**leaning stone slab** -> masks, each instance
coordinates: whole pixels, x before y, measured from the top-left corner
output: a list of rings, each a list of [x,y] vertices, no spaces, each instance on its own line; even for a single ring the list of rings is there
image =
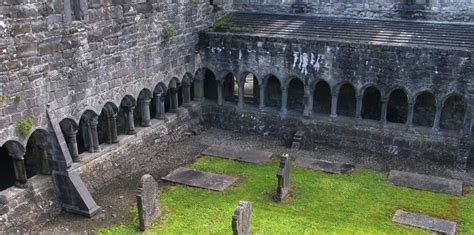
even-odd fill
[[[281,156],[279,168],[277,172],[278,185],[277,190],[277,198],[279,201],[283,201],[283,200],[288,194],[290,190],[290,173],[291,163],[288,155],[284,155],[282,156]]]
[[[180,167],[161,179],[168,181],[182,184],[190,186],[218,191],[224,191],[228,187],[237,181],[237,177],[228,176],[195,170],[190,168]]]
[[[457,196],[461,196],[463,192],[463,183],[462,181],[433,176],[407,172],[393,170],[389,172],[388,182],[390,183],[399,186],[411,188],[428,191],[435,192],[451,194]]]
[[[232,224],[233,234],[236,235],[250,235],[250,227],[252,211],[252,203],[250,202],[244,201],[240,201],[236,209],[232,218]]]
[[[297,158],[294,163],[295,165],[303,168],[307,168],[334,174],[348,174],[352,172],[353,171],[355,166],[351,164],[348,164],[332,162],[323,160],[312,159],[308,158]]]
[[[272,155],[272,153],[264,151],[252,150],[242,150],[226,146],[213,145],[208,148],[202,152],[202,155],[206,155],[218,157],[245,162],[254,163],[264,163],[268,161]]]
[[[139,226],[141,231],[145,231],[148,228],[160,217],[161,213],[159,204],[158,193],[158,185],[153,176],[147,174],[143,175],[139,183],[136,197],[138,210]]]
[[[446,234],[455,235],[456,231],[457,224],[454,222],[440,219],[431,217],[424,215],[413,213],[408,212],[401,210],[397,210],[392,219],[393,222],[420,228],[425,229],[431,230],[437,232]]]

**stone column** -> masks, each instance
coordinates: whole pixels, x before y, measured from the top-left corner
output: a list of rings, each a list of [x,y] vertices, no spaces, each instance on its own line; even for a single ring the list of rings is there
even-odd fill
[[[381,103],[382,101],[381,114],[381,120],[380,120],[383,125],[386,125],[387,121],[387,115],[388,103],[388,99],[386,98],[382,98]]]
[[[188,84],[184,84],[182,85],[183,91],[182,90],[183,100],[183,104],[187,104],[191,102],[191,100],[190,85]]]
[[[141,113],[141,126],[147,127],[151,126],[150,123],[150,107],[149,109],[151,99],[140,99],[140,103]]]
[[[107,116],[108,134],[108,142],[109,144],[118,143],[117,135],[116,118],[117,114],[115,113],[107,113],[106,116]]]
[[[98,123],[98,117],[96,116],[94,117],[92,117],[89,121],[89,137],[90,137],[89,141],[90,143],[89,152],[94,153],[94,152],[98,152],[100,149],[99,144],[97,127]]]
[[[245,81],[243,81],[238,83],[238,107],[242,109],[244,106],[244,95]]]
[[[433,131],[438,132],[440,129],[440,121],[442,109],[442,106],[440,105],[436,107],[436,112],[434,121],[432,129]]]
[[[260,111],[264,111],[265,107],[265,87],[263,84],[261,87],[260,85],[259,98],[259,109]]]
[[[135,106],[128,106],[130,107],[125,107],[126,114],[125,112],[126,120],[126,124],[125,133],[129,135],[137,134],[136,133],[134,121],[134,114],[133,114]]]
[[[78,130],[73,130],[72,128],[66,132],[67,138],[68,138],[67,143],[73,162],[80,162],[78,150],[77,141],[76,137]]]
[[[330,117],[332,118],[336,118],[337,116],[337,107],[338,99],[338,95],[335,91],[333,94],[332,92],[331,108],[331,112]]]
[[[303,115],[306,117],[310,117],[313,113],[313,98],[314,100],[313,92],[315,92],[310,90],[310,89],[305,89],[306,97],[307,103],[306,101],[304,113]]]
[[[15,181],[14,185],[19,188],[26,188],[27,186],[27,179],[26,170],[25,166],[24,159],[25,152],[21,150],[13,151],[12,153],[9,149],[8,153],[11,158],[12,158],[14,167],[15,175]]]
[[[409,102],[408,105],[408,111],[406,123],[406,127],[409,129],[413,127],[413,122],[414,108],[414,104],[413,102]]]
[[[38,150],[38,154],[40,155],[40,174],[46,175],[50,175],[49,161],[48,156],[48,145],[47,143],[43,143],[43,144],[37,146]]]
[[[356,119],[362,119],[361,113],[362,111],[362,97],[363,96],[360,95],[356,96]]]
[[[170,88],[170,112],[175,113],[177,113],[178,99],[177,94],[178,96],[177,89],[178,88]]]
[[[155,119],[164,120],[165,114],[165,109],[164,98],[163,94],[159,93],[155,93],[154,96],[154,103],[156,112],[155,113]]]
[[[224,100],[223,97],[223,82],[221,81],[217,81],[218,89],[218,96],[217,103],[218,105],[222,105]]]
[[[288,111],[287,109],[288,95],[288,88],[283,86],[281,88],[282,92],[281,109],[281,114],[283,115],[287,115]]]

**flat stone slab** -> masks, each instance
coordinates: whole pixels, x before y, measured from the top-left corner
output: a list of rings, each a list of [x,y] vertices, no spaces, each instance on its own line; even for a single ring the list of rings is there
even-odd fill
[[[228,187],[237,181],[238,178],[236,177],[229,176],[212,173],[200,171],[188,168],[180,167],[166,176],[161,179],[172,182],[200,188],[208,189],[216,191],[224,191]]]
[[[268,161],[273,154],[270,152],[255,150],[242,150],[226,146],[213,145],[208,148],[202,152],[202,155],[206,155],[224,158],[234,160],[245,162],[254,163],[264,163]]]
[[[407,172],[393,170],[389,172],[388,182],[390,183],[399,186],[440,193],[445,193],[454,195],[461,196],[463,192],[463,183],[462,181],[433,176]]]
[[[348,164],[332,162],[323,160],[312,159],[308,158],[296,158],[294,165],[304,168],[307,168],[334,174],[348,174],[352,172],[355,166],[351,164]]]
[[[454,222],[436,218],[414,213],[407,212],[402,210],[397,210],[394,215],[392,219],[393,222],[429,230],[446,234],[455,235],[456,231],[457,224]]]

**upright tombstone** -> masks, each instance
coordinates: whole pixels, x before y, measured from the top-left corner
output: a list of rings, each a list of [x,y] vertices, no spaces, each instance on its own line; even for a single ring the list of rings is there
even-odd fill
[[[250,235],[250,226],[252,211],[252,203],[250,202],[244,201],[240,201],[236,209],[232,218],[232,224],[233,234],[236,235]]]
[[[281,156],[279,168],[277,174],[278,182],[277,193],[277,197],[278,201],[282,201],[287,195],[289,193],[290,187],[290,169],[291,165],[290,160],[288,154],[285,154]]]
[[[138,214],[140,231],[144,231],[151,226],[153,222],[157,220],[160,217],[161,213],[159,205],[159,200],[157,196],[158,192],[158,185],[153,176],[147,174],[143,175],[139,183],[136,197],[137,199]]]

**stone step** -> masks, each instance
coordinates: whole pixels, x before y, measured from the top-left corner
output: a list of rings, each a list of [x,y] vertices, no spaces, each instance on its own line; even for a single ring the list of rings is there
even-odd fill
[[[394,215],[392,219],[393,222],[420,228],[429,230],[445,234],[455,235],[456,231],[457,223],[420,214],[412,213],[401,210],[397,210]]]
[[[324,160],[305,158],[299,157],[295,159],[294,165],[299,167],[312,169],[328,173],[337,174],[348,174],[352,172],[355,166],[351,164],[338,163]]]
[[[457,196],[461,196],[463,192],[463,181],[450,179],[434,176],[400,171],[392,170],[389,174],[388,178],[388,182],[395,185],[405,187],[427,191],[434,192],[450,194]]]

